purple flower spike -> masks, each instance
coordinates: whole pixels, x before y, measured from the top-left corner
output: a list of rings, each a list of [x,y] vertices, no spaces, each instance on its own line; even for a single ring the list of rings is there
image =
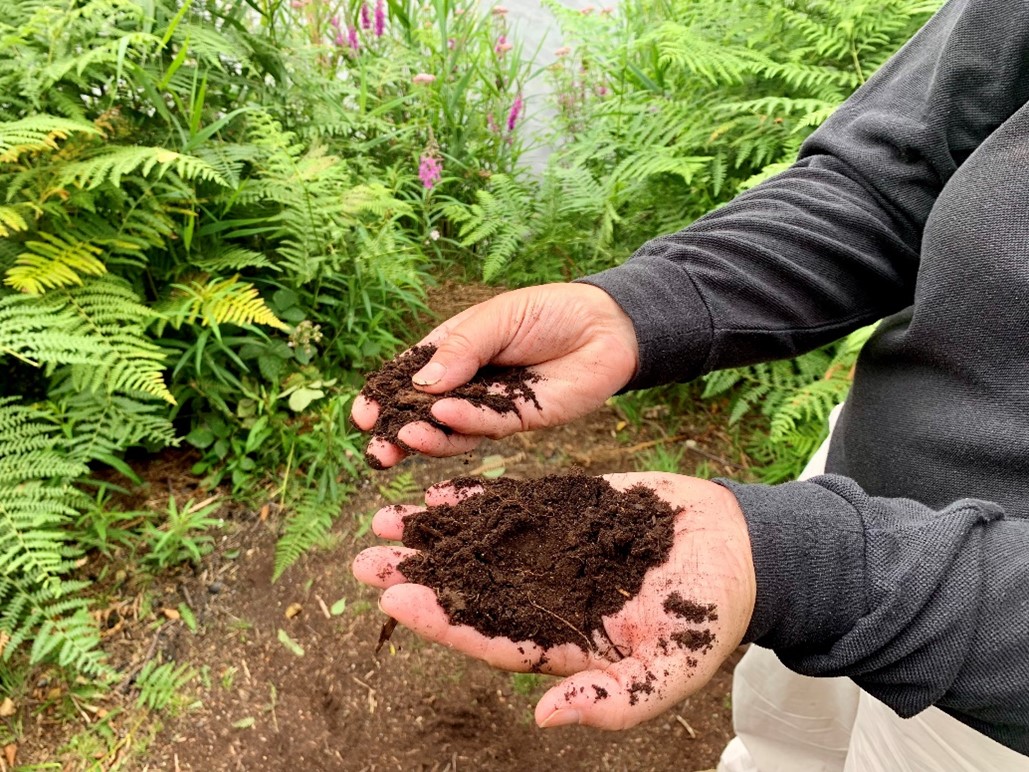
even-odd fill
[[[362,3],[360,10],[360,27],[365,30],[371,29],[372,25],[371,13],[366,3]]]
[[[513,103],[507,119],[507,127],[509,131],[513,131],[520,115],[523,109],[523,103],[522,96],[518,95]]]
[[[375,7],[374,18],[374,33],[376,37],[380,37],[384,34],[386,18],[385,4],[385,0],[377,0]]]
[[[349,24],[347,32],[347,42],[350,48],[355,52],[359,51],[360,45],[358,37],[358,32],[356,27]]]
[[[442,173],[442,164],[440,160],[432,156],[424,155],[420,158],[418,175],[425,189],[432,189],[437,182],[441,179]]]

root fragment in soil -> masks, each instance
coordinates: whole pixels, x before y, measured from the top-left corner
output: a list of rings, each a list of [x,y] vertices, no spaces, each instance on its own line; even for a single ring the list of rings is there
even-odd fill
[[[545,650],[567,642],[616,660],[623,652],[607,650],[603,617],[616,614],[640,589],[646,571],[666,561],[673,541],[675,509],[644,485],[618,492],[605,479],[578,474],[527,479],[472,480],[481,490],[452,506],[432,506],[405,519],[403,544],[421,551],[400,563],[399,570],[411,581],[431,587],[453,624],[467,624],[486,636],[503,636],[515,641],[532,641]],[[471,487],[467,477],[456,481],[457,486]]]
[[[451,430],[435,418],[430,411],[433,404],[440,399],[458,397],[478,406],[487,408],[501,414],[517,412],[516,400],[523,400],[541,409],[532,385],[539,382],[542,377],[526,368],[483,367],[467,384],[439,395],[425,393],[413,388],[411,377],[429,361],[436,350],[435,345],[419,345],[389,360],[378,370],[368,375],[361,393],[379,405],[379,415],[370,432],[406,450],[410,450],[396,435],[405,424],[422,420],[450,435]],[[381,464],[373,457],[366,457],[373,468],[382,469]]]

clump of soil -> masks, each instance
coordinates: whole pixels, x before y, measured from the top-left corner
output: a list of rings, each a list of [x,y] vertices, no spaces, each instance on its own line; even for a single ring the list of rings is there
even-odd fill
[[[468,478],[456,480],[457,487],[480,486],[484,489],[452,506],[435,506],[405,519],[404,545],[421,550],[397,567],[409,581],[432,587],[453,624],[468,624],[486,636],[505,636],[515,641],[532,641],[544,649],[568,642],[604,655],[619,654],[611,644],[604,645],[602,617],[616,613],[639,592],[646,571],[666,561],[672,545],[676,510],[642,484],[621,492],[601,478],[576,474],[521,481],[503,478],[491,481]]]
[[[519,398],[532,403],[538,410],[540,406],[532,387],[541,377],[526,368],[502,368],[490,366],[483,368],[465,385],[439,395],[426,394],[413,388],[411,377],[429,361],[436,350],[435,345],[419,345],[388,361],[378,370],[368,375],[362,393],[379,405],[379,417],[370,432],[410,451],[398,438],[397,434],[403,425],[416,421],[424,421],[450,434],[450,429],[435,419],[430,412],[431,405],[443,398],[458,397],[478,406],[483,406],[502,414],[517,411],[515,400]]]

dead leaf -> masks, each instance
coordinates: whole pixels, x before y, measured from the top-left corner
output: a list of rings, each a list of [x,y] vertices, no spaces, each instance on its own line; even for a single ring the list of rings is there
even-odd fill
[[[6,647],[10,640],[10,636],[5,632],[0,631],[0,655],[2,655]]]
[[[262,522],[266,521],[269,515],[270,511],[270,503],[266,503],[266,504],[262,506],[259,512],[259,520]]]
[[[297,616],[302,612],[303,608],[301,604],[297,603],[292,603],[286,608],[285,612],[285,616],[287,619],[291,619]]]
[[[162,612],[165,617],[170,620],[179,620],[181,616],[180,612],[176,609],[170,608],[162,608]]]
[[[0,718],[6,718],[16,714],[16,707],[13,701],[10,697],[5,697],[0,704]]]
[[[18,748],[17,744],[11,743],[4,746],[4,755],[9,767],[14,767]]]

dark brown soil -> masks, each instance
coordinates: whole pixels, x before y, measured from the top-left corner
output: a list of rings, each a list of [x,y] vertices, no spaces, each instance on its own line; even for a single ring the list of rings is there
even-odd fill
[[[419,391],[412,386],[411,377],[429,361],[437,349],[431,345],[422,345],[413,348],[388,361],[378,370],[368,375],[362,393],[379,405],[378,419],[370,431],[375,436],[383,438],[406,450],[411,450],[396,436],[403,425],[416,421],[424,421],[448,433],[450,429],[434,418],[430,412],[431,405],[440,399],[451,397],[460,397],[477,406],[485,407],[502,414],[517,411],[515,400],[520,398],[540,408],[531,384],[538,382],[539,376],[524,368],[483,367],[466,385],[440,395],[432,395]],[[368,460],[375,466],[374,459]]]
[[[576,474],[547,476],[528,481],[464,479],[455,483],[480,485],[483,489],[452,506],[434,506],[405,520],[404,545],[421,550],[398,567],[407,579],[433,588],[452,622],[470,625],[487,636],[505,636],[516,641],[531,641],[545,649],[569,642],[605,655],[593,633],[603,631],[603,617],[617,613],[639,590],[647,570],[664,562],[671,548],[676,511],[647,487],[637,486],[621,492],[600,478]]]

